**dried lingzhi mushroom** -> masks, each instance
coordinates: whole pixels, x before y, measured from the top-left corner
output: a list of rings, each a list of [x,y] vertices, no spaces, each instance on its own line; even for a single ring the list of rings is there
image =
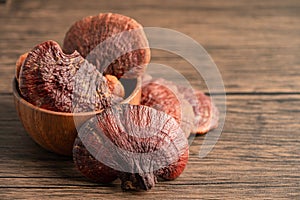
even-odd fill
[[[177,87],[174,83],[161,78],[157,79],[151,79],[143,82],[142,91],[141,104],[151,107],[164,112],[175,118],[175,120],[179,123],[181,128],[185,133],[188,138],[193,126],[194,113],[191,105],[184,99],[182,95],[178,92]]]
[[[112,93],[109,91],[106,79],[101,73],[97,71],[95,67],[89,63],[77,52],[70,54],[63,53],[59,45],[53,41],[47,41],[38,45],[31,51],[28,54],[20,69],[19,82],[19,87],[21,95],[29,102],[39,107],[53,111],[68,112],[82,112],[100,110],[111,105],[111,101]]]
[[[181,94],[183,94],[185,99],[193,106],[193,110],[195,114],[195,117],[194,124],[192,132],[199,134],[204,134],[218,126],[219,114],[219,112],[217,108],[211,100],[210,97],[206,96],[203,92],[200,91],[178,86],[178,89]]]
[[[183,171],[187,163],[189,151],[187,140],[184,135],[177,122],[170,116],[162,112],[146,106],[123,104],[119,104],[106,109],[88,121],[81,127],[73,149],[73,158],[78,169],[89,179],[103,183],[114,180],[118,177],[122,181],[121,185],[123,190],[147,190],[154,186],[157,181],[157,176],[167,180],[171,180],[177,178]]]
[[[143,82],[141,104],[154,108],[158,110],[163,111],[175,118],[185,133],[188,138],[190,132],[201,134],[206,133],[212,129],[217,127],[218,123],[218,119],[219,115],[218,110],[209,97],[202,92],[198,90],[194,90],[191,88],[186,87],[177,85],[171,82],[161,78],[159,79],[152,79],[151,76],[146,76],[147,80]]]
[[[90,62],[96,66],[99,71],[105,74],[110,74],[115,76],[118,78],[135,78],[141,75],[144,71],[146,66],[150,60],[150,50],[148,46],[148,42],[141,25],[133,19],[119,14],[109,13],[105,13],[94,16],[90,16],[76,22],[72,25],[66,34],[64,41],[63,50],[67,53],[72,53],[76,50],[85,58]]]

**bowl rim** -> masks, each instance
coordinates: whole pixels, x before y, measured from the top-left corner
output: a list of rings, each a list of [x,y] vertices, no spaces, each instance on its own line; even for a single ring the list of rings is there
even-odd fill
[[[42,108],[36,106],[25,100],[19,93],[18,88],[17,90],[18,83],[16,77],[14,77],[12,83],[12,91],[14,96],[19,102],[32,109],[38,111],[46,113],[53,115],[66,116],[72,117],[76,116],[77,117],[91,115],[95,115],[102,112],[104,110],[93,111],[87,112],[73,113],[61,112],[49,110]],[[141,85],[142,79],[140,76],[136,78],[137,82],[136,81],[136,86],[133,91],[127,98],[120,102],[120,104],[128,104],[132,98],[134,98],[140,92],[141,88]]]

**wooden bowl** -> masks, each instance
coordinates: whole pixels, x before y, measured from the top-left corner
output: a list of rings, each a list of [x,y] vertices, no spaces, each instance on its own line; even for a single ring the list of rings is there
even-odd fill
[[[74,141],[77,134],[77,128],[87,120],[101,111],[91,112],[75,113],[71,113],[57,112],[44,109],[37,107],[23,99],[20,94],[18,87],[18,83],[15,78],[12,85],[13,89],[13,93],[15,105],[19,118],[28,134],[31,136],[34,141],[44,148],[48,150],[59,154],[66,155],[72,155],[72,150]],[[139,104],[141,96],[141,78],[136,79],[128,79],[120,80],[125,88],[125,100],[120,103]]]

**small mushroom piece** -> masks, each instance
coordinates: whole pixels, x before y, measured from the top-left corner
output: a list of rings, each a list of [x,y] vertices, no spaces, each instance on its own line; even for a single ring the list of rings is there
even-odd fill
[[[103,180],[113,180],[116,178],[115,171],[117,175],[121,180],[121,186],[123,190],[147,190],[153,187],[157,181],[157,176],[167,180],[171,180],[177,178],[183,171],[188,160],[189,149],[187,140],[175,119],[165,113],[146,106],[125,104],[119,104],[106,109],[89,120],[81,126],[78,132],[78,137],[75,141],[73,152],[73,156],[75,164],[79,170],[89,179],[103,183]],[[88,150],[89,154],[85,154]],[[115,172],[111,172],[112,168]]]
[[[101,73],[97,71],[95,67],[89,63],[76,51],[69,55],[63,53],[59,45],[55,42],[50,40],[42,43],[33,48],[28,54],[20,69],[19,80],[19,86],[20,92],[24,99],[36,106],[53,111],[66,112],[83,112],[100,110],[111,105],[111,93],[108,88],[107,81]]]
[[[116,104],[120,103],[124,100],[125,94],[125,90],[122,84],[115,76],[111,75],[105,75],[105,79],[106,79],[109,90],[111,92],[112,100],[112,104]]]
[[[100,72],[116,76],[118,78],[135,78],[141,75],[145,70],[146,65],[150,62],[150,50],[147,39],[142,27],[138,22],[131,18],[123,15],[112,13],[102,13],[98,15],[86,17],[74,23],[67,32],[64,39],[63,50],[67,53],[72,53],[76,50],[91,63],[95,65]]]
[[[125,94],[125,90],[122,84],[115,76],[111,75],[105,75],[105,79],[106,78],[109,89],[111,92],[113,94],[119,97],[124,98]]]

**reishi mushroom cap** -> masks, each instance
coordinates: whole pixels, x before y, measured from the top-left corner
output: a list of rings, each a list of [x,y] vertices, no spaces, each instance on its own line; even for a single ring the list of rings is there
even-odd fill
[[[85,58],[90,62],[96,66],[99,71],[105,74],[110,74],[115,76],[118,78],[135,78],[143,74],[147,65],[150,60],[150,51],[147,38],[146,37],[142,25],[130,17],[114,13],[102,13],[98,15],[86,17],[74,23],[67,32],[64,39],[63,48],[64,52],[68,53],[72,53],[76,50]]]
[[[17,64],[17,74],[20,92],[24,99],[36,106],[49,110],[61,112],[83,112],[96,111],[112,105],[113,103],[117,103],[124,99],[124,89],[119,81],[112,76],[109,77],[110,81],[107,80],[95,67],[87,61],[76,51],[71,54],[67,54],[63,53],[59,45],[54,41],[50,40],[37,45],[27,54],[25,61],[22,55]],[[21,67],[19,63],[23,60]]]
[[[187,163],[189,151],[187,140],[179,125],[174,118],[165,113],[149,107],[140,105],[120,104],[106,109],[89,120],[79,129],[78,134],[73,150],[73,158],[78,169],[88,178],[95,181],[107,178],[114,180],[114,173],[108,173],[107,169],[113,169],[118,172],[118,176],[122,181],[121,185],[123,190],[147,190],[154,186],[157,181],[157,176],[167,180],[171,180],[177,178],[183,171]],[[94,165],[100,165],[105,167],[95,168]],[[83,154],[79,152],[87,152],[88,150],[89,154]],[[92,174],[96,175],[93,177],[89,176]],[[88,149],[81,151],[78,149]]]

